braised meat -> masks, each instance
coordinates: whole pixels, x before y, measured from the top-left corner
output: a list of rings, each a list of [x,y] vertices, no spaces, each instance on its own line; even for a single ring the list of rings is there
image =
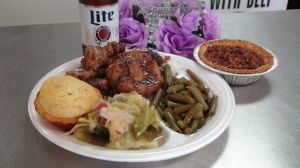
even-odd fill
[[[116,58],[116,57],[119,53],[123,53],[125,50],[125,45],[120,43],[112,42],[110,43],[103,47],[87,47],[85,50],[85,55],[83,59],[81,61],[83,69],[88,70],[93,70],[95,71],[100,67],[104,65],[108,65],[112,63]]]
[[[67,72],[67,75],[69,75],[77,78],[81,80],[85,81],[98,77],[102,78],[105,74],[105,70],[108,65],[114,61],[119,53],[123,53],[125,50],[125,45],[120,43],[113,42],[109,42],[106,46],[102,47],[94,47],[88,46],[85,50],[85,55],[83,59],[81,61],[81,68],[83,69],[79,69],[72,71]]]
[[[108,94],[110,90],[109,89],[108,81],[105,79],[93,78],[95,79],[91,79],[87,81],[86,82],[90,84],[96,88],[97,88],[102,92],[100,93],[104,93],[106,95]]]
[[[89,71],[82,69],[74,69],[76,70],[66,72],[67,75],[72,76],[76,78],[81,80],[86,81],[90,79],[92,79],[96,77],[97,73],[96,71],[90,70]]]
[[[120,54],[118,59],[114,61],[111,65],[109,65],[106,71],[106,77],[111,88],[115,88],[116,92],[126,92],[136,91],[140,94],[145,96],[149,96],[154,93],[160,88],[162,83],[162,79],[160,69],[156,60],[152,58],[151,54],[147,52],[136,50],[131,51]]]
[[[67,76],[68,75],[75,77],[88,83],[97,88],[105,95],[109,95],[116,92],[127,92],[136,91],[140,94],[144,96],[150,96],[154,93],[160,88],[162,84],[162,80],[160,66],[163,64],[164,60],[160,55],[155,52],[151,51],[134,50],[125,52],[125,45],[120,43],[112,42],[103,47],[87,47],[85,50],[85,55],[81,62],[81,69],[79,69],[67,72]]]

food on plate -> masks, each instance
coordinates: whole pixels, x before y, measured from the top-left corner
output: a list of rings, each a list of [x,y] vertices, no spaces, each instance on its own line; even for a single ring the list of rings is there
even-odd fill
[[[147,52],[137,50],[134,50],[123,53],[119,58],[109,65],[106,71],[106,77],[110,86],[120,93],[124,92],[127,93],[132,91],[136,91],[140,94],[147,96],[151,95],[157,91],[161,86],[162,82],[162,78],[159,65],[156,60],[152,58],[150,54]]]
[[[99,91],[95,88],[85,82],[82,81],[70,76],[55,76],[51,77],[44,82],[43,83],[38,93],[34,102],[36,110],[44,119],[52,123],[61,128],[66,130],[71,128],[75,124],[76,124],[79,118],[89,112],[97,103],[102,97]]]
[[[118,54],[123,53],[125,50],[125,45],[121,43],[113,42],[111,42],[106,45],[107,46],[99,47],[94,47],[88,46],[85,50],[85,56],[81,61],[83,69],[87,70],[91,70],[96,71],[103,67],[107,66],[110,64],[117,58]]]
[[[110,42],[105,46],[101,47],[87,46],[85,49],[84,59],[83,57],[81,61],[81,65],[82,66],[77,69],[70,71],[66,72],[67,75],[72,76],[79,79],[84,81],[99,89],[100,90],[102,94],[107,94],[105,93],[109,92],[109,88],[108,83],[105,77],[105,71],[108,65],[112,63],[117,57],[118,54],[124,52],[125,50],[125,45],[121,43],[111,42]]]
[[[192,71],[188,69],[186,72],[190,79],[183,77],[176,77],[172,72],[172,67],[166,62],[170,57],[162,58],[158,53],[151,51],[135,50],[125,51],[125,45],[113,42],[103,47],[87,47],[85,56],[81,61],[81,69],[77,69],[66,73],[66,76],[59,76],[51,77],[43,83],[36,97],[35,103],[35,107],[37,111],[43,118],[68,132],[67,134],[85,142],[106,147],[112,149],[145,149],[158,147],[163,143],[164,137],[162,136],[161,119],[172,129],[177,132],[185,134],[193,134],[206,123],[207,119],[215,114],[217,106],[218,97],[214,95],[202,80]]]
[[[157,92],[153,103],[156,107],[161,117],[170,128],[175,131],[180,133],[187,134],[193,134],[206,123],[207,119],[212,116],[216,113],[216,109],[218,98],[216,95],[212,95],[209,88],[206,85],[194,72],[189,69],[186,71],[189,76],[192,80],[190,80],[184,77],[179,78],[172,75],[172,73],[170,65],[166,64],[164,68],[164,74],[165,86]]]
[[[121,43],[111,42],[105,46],[101,47],[87,46],[85,49],[84,59],[83,57],[81,61],[81,66],[80,68],[73,71],[71,71],[67,72],[68,75],[73,76],[81,80],[83,80],[89,82],[96,78],[100,78],[104,76],[105,74],[105,70],[109,64],[110,64],[116,59],[118,54],[124,52],[125,50],[125,45]]]
[[[234,40],[224,39],[222,40],[210,41],[202,44],[199,51],[199,56],[202,61],[206,64],[213,68],[223,71],[231,73],[240,74],[251,74],[264,72],[268,70],[272,67],[274,62],[273,55],[268,51],[262,47],[256,44],[247,41],[241,40]]]
[[[129,51],[125,51],[125,46],[124,44],[112,42],[107,45],[103,47],[87,47],[85,51],[85,55],[81,62],[81,69],[77,69],[72,71],[67,72],[67,75],[73,76],[81,80],[85,81],[89,83],[100,90],[102,94],[111,96],[117,93],[136,91],[140,94],[147,97],[151,97],[160,87],[162,83],[161,73],[160,69],[164,60],[163,60],[161,56],[156,53],[151,51],[133,50]]]
[[[100,101],[99,103],[90,113],[79,119],[79,121],[69,133],[76,138],[89,143],[95,143],[98,139],[101,142],[105,142],[103,146],[113,149],[129,149],[154,148],[159,146],[162,139],[161,132],[162,130],[159,125],[160,119],[158,114],[154,106],[151,106],[149,100],[140,95],[136,92],[132,92],[128,93],[121,93],[107,99],[107,101]]]

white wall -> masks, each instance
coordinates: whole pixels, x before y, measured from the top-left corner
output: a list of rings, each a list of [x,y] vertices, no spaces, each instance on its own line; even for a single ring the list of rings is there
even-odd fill
[[[78,8],[79,0],[0,0],[0,26],[26,25],[39,24],[59,23],[72,22],[79,22],[79,10]],[[286,8],[287,0],[270,0],[271,4],[269,8],[264,8],[254,9],[256,8],[249,9],[245,9],[245,6],[249,0],[240,0],[241,2],[241,9],[234,9],[216,10],[216,12],[223,11],[240,11],[273,10],[281,10]],[[225,2],[227,7],[229,1],[233,4],[233,2],[238,0],[205,0],[210,6],[210,2],[215,2],[219,1],[220,3]],[[269,0],[250,0],[251,1],[256,1],[260,3],[264,1],[265,3]]]
[[[250,11],[261,11],[280,10],[285,10],[287,6],[288,0],[202,0],[205,1],[214,11],[219,12],[231,12]]]
[[[79,0],[0,0],[0,26],[26,25],[37,24],[59,23],[70,22],[79,22],[79,11],[78,6]]]

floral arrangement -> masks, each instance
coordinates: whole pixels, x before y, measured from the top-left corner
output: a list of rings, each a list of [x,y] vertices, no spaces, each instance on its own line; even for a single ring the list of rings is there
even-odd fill
[[[197,0],[172,0],[168,1],[164,0],[136,0],[135,2],[128,0],[120,0],[120,41],[127,44],[127,48],[139,48],[143,49],[148,47],[155,48],[159,51],[161,51],[184,56],[188,58],[192,58],[192,54],[195,47],[199,44],[206,41],[219,38],[220,36],[220,28],[216,16],[204,3]],[[164,7],[175,9],[173,13],[160,18],[156,24],[153,32],[150,32],[151,28],[150,29],[151,23],[146,25],[147,13],[145,12],[141,12],[143,8],[162,8]],[[151,41],[150,39],[149,34],[153,36]]]

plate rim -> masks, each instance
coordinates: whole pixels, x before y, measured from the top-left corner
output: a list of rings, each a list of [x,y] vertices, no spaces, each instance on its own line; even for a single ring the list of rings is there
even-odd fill
[[[36,89],[44,80],[48,78],[49,75],[59,71],[68,65],[82,58],[83,57],[78,57],[60,65],[46,73],[34,86],[30,94],[28,101],[28,111],[30,119],[34,126],[38,131],[41,135],[51,142],[60,147],[71,152],[84,156],[96,159],[106,160],[110,161],[121,162],[142,162],[157,161],[166,160],[182,156],[196,151],[209,144],[213,141],[217,139],[225,130],[229,125],[234,113],[235,109],[235,99],[233,93],[231,89],[224,79],[217,75],[205,69],[200,66],[199,68],[201,68],[211,74],[214,78],[218,79],[223,88],[227,95],[231,98],[230,104],[226,107],[231,109],[227,110],[231,113],[222,119],[223,123],[218,123],[214,129],[201,138],[205,140],[204,143],[197,144],[199,141],[194,141],[190,143],[174,148],[169,149],[165,151],[160,151],[158,155],[145,158],[131,158],[131,159],[119,157],[115,157],[103,156],[95,155],[95,153],[87,153],[84,151],[73,150],[72,145],[63,145],[58,142],[55,138],[49,136],[49,134],[35,121],[35,117],[39,117],[32,103],[36,96],[34,93]],[[166,56],[177,57],[193,64],[199,65],[195,62],[184,57],[172,54],[161,52],[157,52],[161,55]],[[132,155],[141,155],[141,150],[124,150]],[[185,147],[191,147],[186,150],[181,150],[187,148]],[[168,155],[164,154],[169,151]],[[125,152],[122,149],[120,152]]]

